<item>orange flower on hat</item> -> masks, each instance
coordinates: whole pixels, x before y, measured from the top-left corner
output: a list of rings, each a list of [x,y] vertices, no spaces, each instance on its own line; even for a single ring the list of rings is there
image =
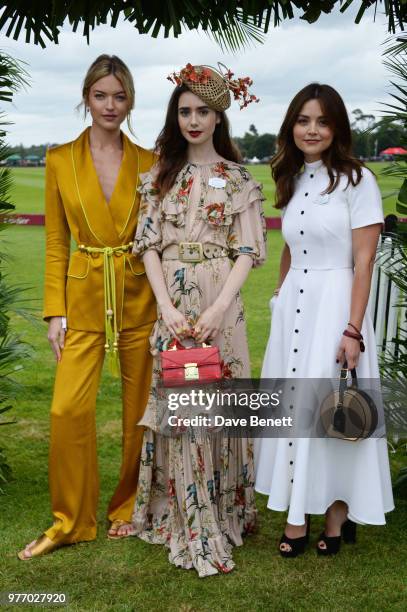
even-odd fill
[[[185,68],[181,70],[181,74],[183,78],[192,82],[197,83],[207,84],[210,77],[210,72],[207,68],[203,67],[197,70],[192,64],[188,63]]]
[[[175,72],[170,75],[166,78],[178,86],[182,85],[182,81],[189,81],[194,83],[198,83],[207,84],[209,79],[211,75],[209,69],[205,67],[198,67],[198,71],[190,62],[186,66],[177,73]]]
[[[253,81],[250,77],[238,78],[234,81],[233,78],[234,74],[229,71],[227,72],[230,84],[230,88],[235,100],[240,101],[240,110],[246,107],[252,102],[259,103],[259,98],[253,94],[249,94],[249,87],[252,87]]]

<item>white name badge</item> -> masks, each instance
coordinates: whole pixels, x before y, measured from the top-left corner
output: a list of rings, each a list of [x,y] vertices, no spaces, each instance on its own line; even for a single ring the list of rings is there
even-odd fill
[[[209,186],[216,188],[224,188],[226,185],[226,180],[222,178],[218,177],[210,177],[209,180]]]
[[[314,199],[314,203],[321,205],[325,205],[329,203],[330,199],[330,194],[320,194]]]

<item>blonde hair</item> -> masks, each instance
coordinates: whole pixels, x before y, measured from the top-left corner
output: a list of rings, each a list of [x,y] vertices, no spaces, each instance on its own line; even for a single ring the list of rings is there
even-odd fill
[[[84,109],[84,116],[86,119],[87,111],[86,106],[90,90],[93,84],[100,79],[110,75],[115,76],[121,83],[129,103],[129,107],[127,115],[127,124],[131,133],[135,136],[131,123],[131,112],[134,107],[135,101],[135,91],[133,78],[130,71],[126,65],[118,56],[103,54],[96,58],[87,71],[82,87],[82,101],[77,107],[78,111],[83,105]]]

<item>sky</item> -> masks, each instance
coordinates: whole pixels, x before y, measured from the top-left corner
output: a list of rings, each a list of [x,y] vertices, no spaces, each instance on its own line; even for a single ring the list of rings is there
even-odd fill
[[[186,32],[177,39],[152,38],[147,35],[140,35],[131,24],[123,21],[115,28],[100,25],[92,32],[89,46],[79,31],[74,34],[65,26],[58,45],[50,44],[45,50],[23,41],[14,41],[2,36],[0,49],[27,63],[26,67],[30,75],[30,87],[15,96],[14,104],[3,108],[14,125],[10,127],[8,140],[11,145],[24,144],[62,143],[74,139],[87,125],[75,108],[81,100],[81,85],[88,67],[100,53],[117,54],[132,70],[136,88],[136,105],[132,118],[137,144],[151,148],[162,126],[168,100],[174,86],[166,79],[168,74],[183,67],[187,62],[216,66],[219,61],[232,69],[236,76],[250,76],[254,82],[252,91],[262,100],[241,111],[235,101],[228,112],[234,136],[241,136],[253,123],[259,132],[277,133],[288,104],[297,91],[310,82],[317,81],[330,84],[337,89],[344,99],[349,113],[358,108],[376,115],[380,115],[380,102],[386,99],[388,76],[382,64],[382,45],[387,37],[387,19],[379,13],[373,20],[373,10],[369,10],[359,25],[354,24],[354,9],[341,14],[336,10],[333,14],[322,17],[317,23],[309,24],[297,18],[284,22],[279,28],[271,28],[263,44],[257,44],[233,54],[225,53],[203,32]]]

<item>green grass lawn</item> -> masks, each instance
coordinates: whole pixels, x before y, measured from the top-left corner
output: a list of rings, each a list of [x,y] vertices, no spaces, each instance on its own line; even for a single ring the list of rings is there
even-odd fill
[[[407,573],[407,499],[397,498],[396,510],[389,515],[386,527],[363,527],[359,529],[359,543],[354,547],[346,546],[335,559],[319,559],[312,548],[301,558],[290,560],[281,559],[276,549],[286,515],[267,511],[264,497],[258,496],[259,532],[248,538],[244,547],[234,551],[237,568],[229,575],[200,580],[193,571],[179,570],[169,564],[163,547],[150,545],[134,538],[113,543],[106,539],[105,509],[116,482],[120,463],[120,384],[105,372],[98,397],[97,416],[101,493],[98,517],[99,533],[96,542],[68,547],[46,557],[22,564],[16,557],[16,551],[50,525],[47,467],[49,412],[54,372],[54,362],[46,340],[45,324],[36,324],[14,316],[13,327],[33,348],[32,358],[16,376],[22,385],[14,402],[16,424],[1,428],[0,447],[4,447],[14,472],[14,481],[6,486],[6,495],[0,497],[0,591],[37,592],[66,592],[70,599],[69,610],[120,611],[151,611],[170,610],[186,612],[236,610],[316,611],[405,610],[405,577]],[[269,256],[266,265],[252,272],[244,288],[244,292],[253,374],[258,376],[269,331],[268,301],[277,279],[279,254],[282,246],[281,232],[271,231],[269,235]],[[10,277],[31,287],[27,294],[35,315],[40,316],[44,254],[44,229],[39,227],[10,227],[2,237],[7,240],[14,259],[9,268]],[[16,170],[19,211],[41,211],[42,170]],[[322,518],[314,517],[311,530],[313,544],[322,528]],[[397,472],[403,459],[400,455],[392,455],[392,471]],[[31,186],[20,181],[20,175],[32,182]],[[255,167],[256,172],[264,171],[266,167]]]
[[[40,214],[44,212],[44,184],[45,168],[13,168],[12,171],[14,182],[13,188],[11,192],[11,199],[16,205],[16,212],[23,213],[36,213]]]
[[[13,172],[15,180],[15,184],[13,192],[13,201],[17,203],[17,212],[22,213],[44,213],[44,168],[14,168]],[[376,175],[382,192],[384,209],[386,215],[390,213],[395,213],[396,195],[401,185],[401,180],[392,177],[380,176],[380,171],[389,164],[380,161],[367,164]],[[265,204],[265,211],[267,216],[279,216],[280,212],[273,207],[275,187],[270,174],[270,168],[266,165],[257,165],[248,167],[255,179],[259,181],[263,184],[264,192],[267,200]]]

